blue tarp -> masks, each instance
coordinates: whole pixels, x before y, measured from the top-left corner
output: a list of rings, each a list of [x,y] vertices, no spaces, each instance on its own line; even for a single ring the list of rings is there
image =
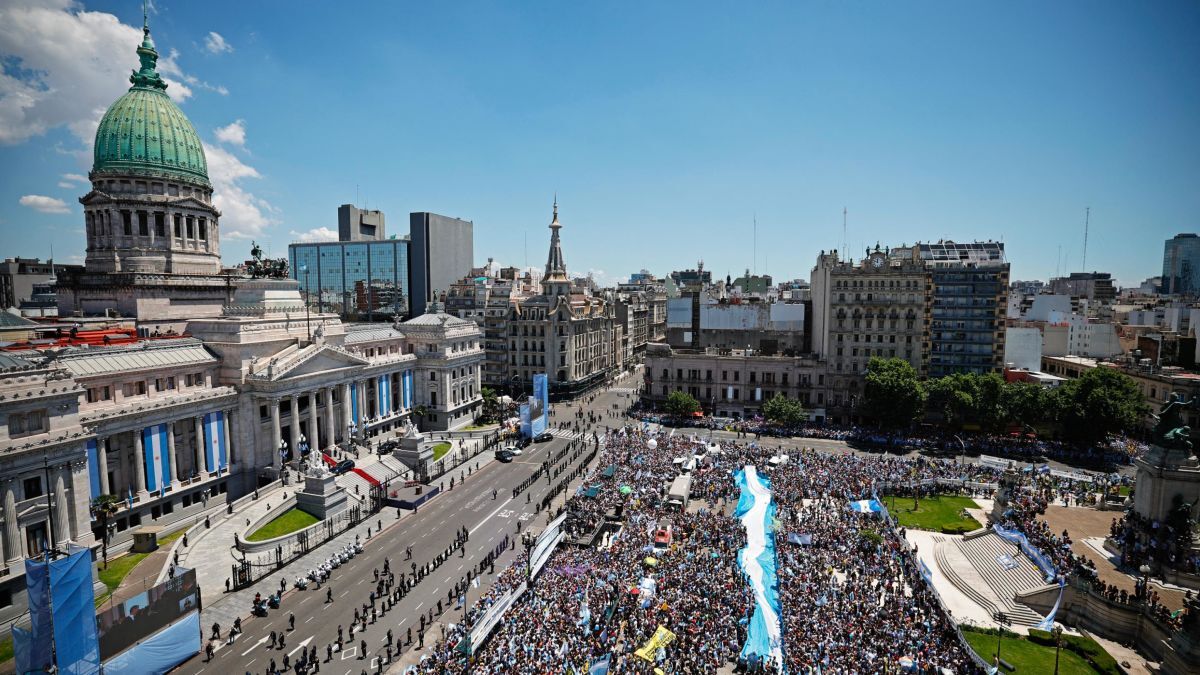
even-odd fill
[[[119,654],[104,664],[106,673],[143,673],[147,675],[164,673],[199,652],[201,648],[200,612],[191,612],[182,619],[153,635],[137,645]]]
[[[99,672],[100,662],[91,571],[91,553],[87,548],[72,546],[69,554],[50,562],[50,584],[53,607],[53,629],[57,664],[60,673],[69,673],[75,675],[85,675]]]
[[[29,670],[48,670],[52,664],[53,624],[51,613],[49,566],[43,559],[27,559],[25,563],[26,571],[27,600],[31,621],[28,650],[29,660]]]

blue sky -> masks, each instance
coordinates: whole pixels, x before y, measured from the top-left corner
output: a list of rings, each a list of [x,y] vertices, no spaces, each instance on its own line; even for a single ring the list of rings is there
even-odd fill
[[[1087,268],[1111,272],[1128,285],[1161,272],[1162,240],[1200,227],[1200,4],[1192,2],[840,2],[742,3],[320,3],[157,0],[150,24],[176,94],[206,143],[223,211],[223,255],[228,264],[245,258],[251,236],[282,256],[288,242],[336,226],[336,205],[355,201],[387,212],[390,233],[407,233],[407,212],[427,210],[474,220],[476,260],[525,263],[544,264],[551,199],[558,193],[569,270],[611,280],[645,267],[660,275],[704,260],[718,275],[755,267],[779,278],[807,277],[819,250],[841,246],[843,206],[849,209],[848,246],[857,258],[863,246],[945,238],[1005,240],[1015,280],[1081,270],[1084,208],[1092,207]],[[81,259],[84,245],[78,176],[90,168],[90,132],[106,105],[126,88],[142,13],[139,2],[12,1],[0,13],[0,255],[47,256],[52,242],[58,260]],[[750,233],[757,217],[757,261]]]

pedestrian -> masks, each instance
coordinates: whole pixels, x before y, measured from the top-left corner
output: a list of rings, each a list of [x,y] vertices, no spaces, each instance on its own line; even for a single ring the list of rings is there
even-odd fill
[[[294,629],[295,622],[295,618],[294,614],[290,613],[289,613],[289,631],[295,630]]]
[[[331,603],[333,602],[332,591],[331,587],[327,587],[327,592],[326,603]]]
[[[367,654],[367,647],[366,643],[364,638],[364,640],[360,640],[360,659],[366,658]]]
[[[212,634],[211,639],[220,639],[220,624],[215,622],[212,627]]]
[[[215,650],[212,642],[211,641],[207,643],[205,651],[206,651],[206,661],[210,661],[213,659]]]

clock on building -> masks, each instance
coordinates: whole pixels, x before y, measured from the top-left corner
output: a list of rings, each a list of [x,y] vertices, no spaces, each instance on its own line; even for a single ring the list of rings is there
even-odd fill
[[[885,259],[882,255],[877,254],[870,257],[870,263],[874,268],[878,269],[883,267]]]

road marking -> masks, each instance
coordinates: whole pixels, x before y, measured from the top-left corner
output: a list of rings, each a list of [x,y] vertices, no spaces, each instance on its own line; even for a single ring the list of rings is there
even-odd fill
[[[291,657],[297,651],[305,649],[308,644],[312,641],[313,637],[311,635],[310,637],[302,641],[298,646],[288,653],[288,656]]]
[[[424,603],[422,602],[423,603],[419,603],[414,609],[414,611],[417,610],[421,609]]]
[[[304,623],[307,623],[313,620],[314,616],[311,616],[307,618]]]
[[[486,517],[474,528],[469,531],[469,534],[473,534],[481,528],[482,528],[484,524],[511,502],[514,501],[510,498],[509,498]]]
[[[346,647],[342,652],[341,660],[345,660],[357,654],[357,646],[352,646],[350,647]]]
[[[264,636],[264,637],[260,639],[256,644],[251,645],[249,649],[242,653],[242,656],[246,656],[258,646],[267,642],[268,638]]]
[[[343,597],[347,595],[348,595],[349,591],[348,590],[343,592],[342,592],[339,597]]]

